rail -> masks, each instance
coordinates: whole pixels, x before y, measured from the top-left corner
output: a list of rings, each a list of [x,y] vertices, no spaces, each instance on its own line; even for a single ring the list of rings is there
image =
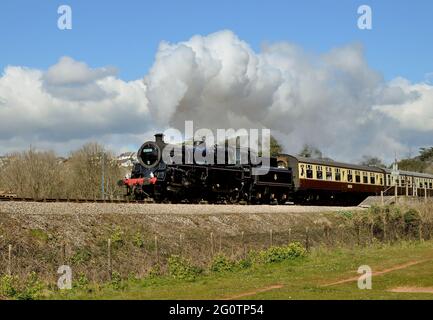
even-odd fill
[[[9,197],[0,195],[0,202],[31,202],[48,203],[52,203],[56,202],[61,203],[132,203],[141,204],[150,203],[154,203],[153,199],[138,200],[120,199],[94,199],[72,198],[38,198],[16,197]]]

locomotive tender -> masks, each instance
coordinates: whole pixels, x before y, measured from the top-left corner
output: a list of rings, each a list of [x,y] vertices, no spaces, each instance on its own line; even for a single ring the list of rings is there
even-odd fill
[[[433,175],[413,172],[401,171],[396,175],[390,170],[372,166],[366,166],[343,163],[330,160],[306,158],[285,154],[281,154],[269,161],[269,167],[259,169],[256,163],[256,155],[249,150],[224,146],[206,146],[204,141],[195,142],[192,147],[181,144],[182,158],[177,162],[165,163],[162,159],[162,153],[167,144],[163,141],[163,134],[155,134],[155,141],[145,142],[138,151],[138,162],[134,166],[130,178],[123,180],[129,198],[136,200],[151,198],[157,202],[218,203],[282,204],[289,203],[340,204],[357,205],[370,195],[390,194],[394,195],[396,191],[400,195],[429,197],[433,196]],[[211,164],[196,161],[193,156],[195,152],[202,152],[204,156],[211,149],[214,155],[222,151],[217,148],[222,148],[225,155],[225,163]],[[262,175],[253,172],[259,170],[264,170]]]

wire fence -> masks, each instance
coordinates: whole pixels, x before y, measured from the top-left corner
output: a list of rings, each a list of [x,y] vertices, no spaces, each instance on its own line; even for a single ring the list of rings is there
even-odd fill
[[[41,280],[53,283],[58,279],[57,269],[62,265],[69,265],[73,271],[75,279],[82,277],[94,282],[110,281],[114,272],[122,278],[135,277],[144,277],[158,264],[161,273],[167,273],[167,259],[173,255],[182,256],[198,266],[208,266],[216,255],[223,255],[232,260],[238,260],[244,258],[252,251],[262,250],[274,246],[283,246],[293,242],[299,242],[309,251],[319,247],[347,247],[356,248],[378,243],[389,243],[405,240],[431,240],[433,228],[432,222],[426,222],[415,225],[396,223],[387,223],[385,220],[383,224],[356,224],[331,226],[326,224],[321,225],[301,226],[297,225],[278,231],[270,229],[266,232],[256,233],[239,232],[230,234],[206,230],[162,236],[157,234],[136,234],[128,237],[114,234],[109,238],[97,238],[92,244],[78,245],[58,239],[53,239],[30,244],[18,238],[14,240],[0,238],[0,274],[24,277],[31,272],[36,272]]]

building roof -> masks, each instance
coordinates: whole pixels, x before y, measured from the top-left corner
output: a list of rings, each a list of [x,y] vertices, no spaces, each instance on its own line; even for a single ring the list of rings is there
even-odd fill
[[[402,170],[398,170],[399,174],[402,175],[416,176],[417,177],[424,178],[433,179],[433,175],[431,174],[415,172],[406,171]],[[390,169],[385,169],[386,173],[388,174],[392,174],[392,170]]]
[[[370,171],[374,172],[383,173],[384,171],[385,170],[377,167],[361,165],[351,164],[336,161],[328,159],[317,159],[298,156],[296,156],[285,154],[280,155],[282,156],[286,156],[291,157],[295,159],[299,162],[308,163],[319,165],[337,167],[363,171]]]

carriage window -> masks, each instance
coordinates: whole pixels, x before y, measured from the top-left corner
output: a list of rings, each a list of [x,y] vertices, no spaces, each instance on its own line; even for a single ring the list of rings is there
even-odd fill
[[[355,171],[355,181],[356,183],[360,183],[361,181],[360,171]]]
[[[375,184],[375,180],[376,182],[374,174],[371,174],[370,172],[370,182],[371,184]]]
[[[300,168],[300,176],[303,177],[304,177],[305,173],[304,165],[301,165]]]
[[[323,171],[322,166],[316,166],[317,170],[316,171],[316,178],[322,180],[323,178]]]
[[[368,174],[365,172],[363,172],[363,182],[364,184],[368,184]]]
[[[335,169],[336,173],[335,171],[335,180],[337,181],[341,181],[341,173],[340,169],[336,168],[338,169]]]
[[[306,174],[307,178],[311,179],[313,178],[313,174],[312,165],[307,165],[307,167]]]
[[[326,180],[332,180],[332,168],[328,167],[326,167]]]
[[[352,170],[348,170],[348,182],[353,182],[353,179]]]
[[[380,180],[380,185],[383,185],[383,178],[381,175]]]
[[[433,183],[431,181],[429,184],[429,188],[432,189],[433,187]]]

